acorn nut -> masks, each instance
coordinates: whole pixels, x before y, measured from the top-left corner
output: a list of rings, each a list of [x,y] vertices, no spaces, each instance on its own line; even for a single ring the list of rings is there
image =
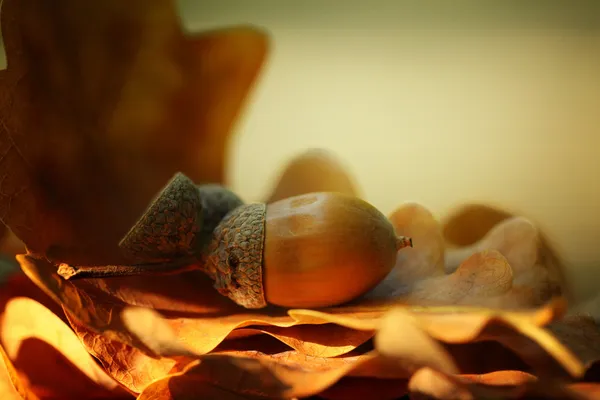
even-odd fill
[[[382,213],[368,203],[356,197],[337,193],[321,192],[292,197],[269,204],[249,204],[238,207],[227,215],[215,229],[204,265],[205,272],[212,277],[219,292],[246,308],[261,308],[269,304],[287,307],[323,307],[336,305],[355,299],[377,285],[391,270],[395,264],[397,250],[412,245],[410,238],[396,236],[393,226]]]

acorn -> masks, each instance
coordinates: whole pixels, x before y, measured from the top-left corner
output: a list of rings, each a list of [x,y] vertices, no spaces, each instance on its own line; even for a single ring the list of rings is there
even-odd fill
[[[258,203],[240,206],[228,214],[215,229],[204,265],[205,271],[214,279],[217,290],[245,308],[261,308],[269,304],[286,307],[323,307],[337,305],[355,299],[377,285],[394,267],[398,250],[413,244],[408,237],[397,237],[393,227],[386,217],[370,204],[356,197],[332,192],[318,192],[291,197],[267,205]]]
[[[143,214],[118,244],[128,265],[115,265],[75,266],[63,263],[59,265],[57,273],[66,279],[95,278],[108,278],[122,276],[177,273],[193,268],[210,242],[213,230],[227,213],[244,203],[235,193],[224,187],[216,184],[205,184],[197,185],[182,173],[177,173],[151,202]]]
[[[224,188],[216,186],[206,187],[201,190],[182,174],[177,174],[151,204],[143,216],[120,243],[123,252],[136,262],[131,265],[78,267],[62,264],[57,272],[66,279],[174,273],[192,269],[200,269],[212,278],[216,289],[239,305],[248,308],[262,308],[269,304],[286,307],[323,307],[337,305],[355,299],[374,287],[391,271],[395,264],[397,251],[413,244],[410,238],[396,235],[394,227],[385,216],[370,204],[354,196],[330,192],[309,193],[277,201],[268,205],[263,203],[243,204],[239,198]]]
[[[197,185],[182,173],[177,173],[167,184],[160,193],[151,203],[142,216],[124,237],[119,244],[125,256],[133,262],[142,263],[168,261],[183,257],[195,257],[208,245],[214,229],[227,213],[244,203],[235,193],[220,185],[214,184]]]

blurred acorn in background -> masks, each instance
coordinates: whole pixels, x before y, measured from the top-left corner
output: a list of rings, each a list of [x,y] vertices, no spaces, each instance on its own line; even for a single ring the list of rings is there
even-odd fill
[[[277,180],[277,182],[266,202],[271,203],[286,198],[306,193],[323,192],[334,192],[361,197],[356,184],[347,169],[337,157],[331,152],[327,150],[314,148],[316,149],[310,149],[291,159]]]

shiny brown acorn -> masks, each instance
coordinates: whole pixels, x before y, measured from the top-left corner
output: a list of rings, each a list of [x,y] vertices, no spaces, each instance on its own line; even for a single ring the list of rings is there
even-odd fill
[[[215,229],[204,266],[208,274],[214,279],[217,290],[245,308],[260,308],[270,304],[287,307],[323,307],[336,305],[355,299],[377,285],[395,265],[397,250],[412,245],[410,238],[396,236],[393,226],[375,207],[356,197],[335,193],[322,192],[301,195],[281,200],[268,205],[258,203],[240,206],[228,214]]]
[[[287,307],[321,307],[337,305],[357,298],[378,284],[395,265],[397,250],[412,245],[411,239],[396,235],[394,228],[387,218],[370,204],[354,196],[330,192],[311,193],[288,198],[267,205],[263,203],[245,204],[235,194],[220,186],[197,186],[182,174],[177,174],[165,187],[120,243],[123,252],[132,261],[132,265],[94,266],[74,266],[61,264],[57,272],[65,279],[89,278],[176,273],[199,268],[213,279],[215,288],[241,306],[248,308],[261,308],[270,304]]]

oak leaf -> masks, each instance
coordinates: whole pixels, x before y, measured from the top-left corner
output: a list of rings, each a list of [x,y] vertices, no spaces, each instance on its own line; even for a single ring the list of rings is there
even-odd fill
[[[557,265],[546,265],[538,250],[538,231],[532,223],[521,217],[507,219],[494,227],[487,237],[469,247],[449,249],[444,239],[442,226],[427,208],[417,203],[404,203],[389,216],[398,234],[413,237],[413,247],[405,249],[398,253],[397,266],[380,285],[368,294],[367,298],[396,298],[408,303],[437,305],[444,304],[457,304],[509,308],[525,308],[543,305],[552,298],[560,295],[563,282],[559,276],[551,272]]]
[[[2,399],[11,400],[40,400],[33,392],[29,391],[25,384],[22,381],[12,362],[1,344],[0,347],[0,393]]]
[[[301,353],[297,350],[276,348],[274,353],[272,345],[265,346],[259,337],[226,341],[209,355],[196,353],[192,342],[181,340],[180,336],[172,330],[168,320],[151,310],[144,308],[126,308],[120,316],[130,333],[138,337],[138,341],[162,358],[151,357],[132,347],[94,334],[75,322],[73,326],[90,353],[97,357],[113,377],[133,391],[139,391],[162,375],[170,380],[168,371],[186,375],[185,382],[189,381],[191,376],[200,381],[206,380],[209,373],[212,384],[225,386],[232,373],[224,373],[218,376],[203,369],[194,368],[193,373],[188,370],[194,359],[204,360],[208,359],[215,360],[215,368],[231,368],[229,358],[210,358],[217,355],[232,355],[238,358],[257,359],[262,365],[266,362],[269,371],[287,366],[293,370],[318,372],[324,381],[309,379],[316,385],[312,389],[306,386],[304,378],[296,383],[304,390],[312,390],[316,394],[332,385],[346,375],[384,379],[408,379],[416,364],[439,362],[439,353],[432,353],[428,359],[417,362],[390,352],[384,345],[382,352],[352,353],[330,358]],[[455,308],[453,318],[448,309],[437,310],[428,308],[420,310],[407,309],[404,313],[410,313],[411,319],[402,326],[401,332],[409,331],[407,324],[415,324],[416,335],[447,343],[466,343],[480,341],[500,341],[520,356],[533,354],[538,358],[532,363],[537,367],[555,359],[562,373],[567,376],[581,374],[582,368],[568,351],[538,328],[536,324],[545,324],[556,318],[561,311],[560,303],[535,312],[500,313],[489,310],[474,310],[470,308]],[[402,340],[413,354],[419,357],[430,354],[423,348],[418,348],[411,338],[403,335]],[[269,397],[304,396],[304,392],[269,393]],[[239,347],[252,350],[236,350],[235,342],[253,340],[252,344],[245,344]],[[531,343],[522,344],[528,339],[542,350],[536,354],[531,352]],[[380,334],[390,336],[382,326]],[[259,368],[254,363],[246,368]],[[245,385],[240,391],[249,390]],[[392,332],[400,332],[396,326]]]
[[[371,338],[380,326],[381,317],[392,307],[402,305],[426,322],[430,306],[470,305],[506,308],[531,308],[551,298],[540,299],[525,286],[519,290],[513,286],[514,274],[505,257],[495,250],[484,250],[471,256],[454,273],[445,273],[445,251],[438,222],[423,206],[411,203],[400,208],[392,219],[400,233],[415,236],[415,247],[399,255],[396,269],[382,285],[389,284],[392,278],[391,293],[384,290],[383,296],[368,296],[347,305],[321,310],[288,310],[269,308],[252,312],[237,306],[214,291],[207,277],[193,272],[168,277],[119,278],[91,281],[66,281],[57,276],[52,264],[31,256],[18,257],[23,269],[31,279],[63,306],[72,325],[89,351],[101,360],[110,360],[110,365],[104,365],[111,375],[134,391],[139,391],[149,382],[167,374],[179,365],[169,357],[159,362],[150,358],[156,351],[131,330],[123,319],[123,311],[130,305],[157,310],[166,318],[166,323],[194,354],[208,354],[226,339],[232,340],[240,334],[269,334],[305,356],[330,358],[344,355]],[[455,326],[467,324],[471,319],[457,318],[458,306],[438,309],[443,315],[435,314],[429,334],[438,341],[437,335],[455,333]],[[543,325],[557,318],[558,314],[546,311],[534,324]],[[138,370],[137,377],[122,372],[132,370],[132,361],[145,359],[149,358]],[[475,337],[444,338],[451,343],[472,342]],[[505,336],[519,338],[520,334],[503,331],[497,337]],[[548,360],[543,347],[538,353],[542,363]]]
[[[486,248],[494,248],[502,253],[506,257],[514,268],[520,271],[521,276],[518,280],[533,286],[542,296],[555,295],[564,295],[571,300],[572,294],[564,273],[564,261],[559,255],[552,242],[545,233],[540,231],[531,220],[502,209],[483,204],[465,204],[457,208],[442,220],[443,237],[449,249],[447,259],[448,269],[454,269],[467,254]]]
[[[142,213],[151,199],[176,171],[182,171],[195,181],[220,182],[224,179],[225,147],[235,117],[264,60],[267,50],[267,36],[256,28],[246,27],[210,32],[197,36],[189,36],[181,29],[174,2],[161,0],[121,2],[113,0],[86,4],[73,0],[60,0],[50,3],[38,0],[7,0],[2,3],[1,23],[8,68],[0,72],[0,171],[1,175],[0,214],[3,222],[26,244],[29,251],[56,261],[87,265],[106,265],[122,259],[117,243]]]
[[[0,340],[7,366],[13,366],[18,378],[13,377],[12,381],[24,397],[30,396],[41,399],[60,398],[88,398],[125,399],[130,397],[96,362],[84,348],[78,338],[65,322],[44,306],[31,298],[21,297],[14,297],[7,302],[1,317]]]
[[[535,376],[529,373],[521,371],[505,370],[482,374],[470,374],[450,376],[428,368],[423,368],[413,375],[408,385],[408,390],[411,394],[411,398],[420,399],[454,400],[459,399],[469,400],[485,398],[520,399],[527,398],[560,399],[571,400],[596,399],[600,390],[600,385],[592,383],[572,383],[545,381],[541,381]]]
[[[570,348],[573,353],[583,362],[586,368],[585,381],[600,382],[600,328],[597,322],[593,318],[588,315],[582,314],[577,315],[568,315],[548,325],[548,329],[561,343]]]
[[[40,323],[51,324],[60,335],[69,338],[79,371],[94,382],[92,390],[112,388],[113,379],[141,398],[187,398],[194,396],[233,398],[310,396],[333,389],[345,379],[387,379],[404,391],[412,374],[427,367],[455,382],[463,366],[455,360],[452,346],[498,342],[521,358],[542,380],[551,377],[580,377],[585,365],[541,327],[557,319],[563,311],[560,301],[551,302],[537,311],[506,311],[468,308],[459,305],[512,309],[537,308],[559,293],[537,290],[538,275],[528,259],[511,267],[513,251],[530,242],[503,242],[470,247],[455,269],[449,268],[442,229],[430,212],[420,205],[405,206],[396,213],[395,229],[415,238],[415,248],[399,254],[395,270],[376,290],[351,304],[320,310],[287,310],[271,307],[251,313],[217,294],[206,276],[193,272],[169,276],[65,281],[56,274],[56,261],[80,265],[104,265],[121,261],[116,244],[141,214],[153,196],[175,171],[181,171],[196,181],[224,182],[226,140],[233,120],[264,59],[267,47],[265,34],[250,28],[213,32],[191,39],[181,30],[172,2],[105,2],[82,5],[74,0],[59,0],[50,5],[38,0],[7,0],[3,3],[2,26],[9,67],[0,74],[0,128],[1,218],[27,245],[31,253],[17,257],[28,277],[63,308],[74,334],[51,312],[27,299],[12,300],[10,304],[36,309]],[[277,339],[287,350],[274,353],[225,348],[245,335]],[[334,172],[324,185],[353,192],[357,191],[333,161],[324,161]],[[7,308],[4,331],[20,325],[29,333],[33,328]],[[301,184],[302,170],[281,179],[295,182],[286,193],[311,190]],[[411,349],[393,336],[403,329],[418,346]],[[23,338],[6,335],[7,354],[14,357],[14,348]],[[376,349],[357,354],[352,353],[375,335]],[[88,353],[96,357],[104,367],[99,372]],[[78,336],[87,353],[72,342]],[[57,343],[45,335],[44,343]],[[545,259],[534,261],[545,268]]]
[[[440,355],[444,351],[438,343],[505,339],[508,334],[493,329],[502,327],[513,331],[513,350],[521,356],[531,356],[531,344],[523,344],[523,338],[529,338],[549,353],[543,360],[555,362],[563,368],[568,377],[582,374],[583,368],[566,349],[535,325],[555,318],[560,309],[550,307],[533,313],[517,313],[455,309],[453,329],[450,329],[448,310],[429,309],[414,313],[402,309],[388,315],[378,334],[375,351],[332,358],[315,357],[290,350],[275,349],[267,343],[267,347],[257,337],[226,342],[211,355],[197,354],[170,329],[168,321],[155,312],[147,309],[137,308],[125,310],[123,317],[132,333],[141,336],[140,341],[165,357],[158,360],[145,356],[135,348],[124,351],[124,345],[103,340],[101,346],[118,346],[109,348],[100,348],[89,341],[90,351],[101,360],[110,361],[106,366],[109,371],[115,366],[115,359],[108,354],[117,354],[118,362],[123,362],[126,353],[129,358],[128,362],[116,369],[114,377],[124,385],[132,383],[123,379],[125,371],[146,370],[149,364],[165,364],[163,369],[172,371],[157,381],[157,374],[143,378],[139,373],[136,385],[127,387],[134,392],[146,386],[140,398],[163,397],[169,399],[185,398],[193,386],[213,386],[251,396],[261,395],[270,398],[284,398],[308,396],[324,391],[346,376],[397,380],[398,387],[402,387],[414,372],[425,365],[439,365]],[[239,347],[261,350],[237,350],[235,344],[239,340],[253,340]],[[458,372],[450,357],[444,369],[448,372]],[[405,350],[398,353],[397,346],[405,342]],[[420,336],[425,342],[416,341]],[[398,319],[399,312],[404,318]],[[86,334],[80,335],[85,341]],[[407,336],[405,332],[414,332]]]
[[[541,381],[539,377],[523,370],[516,370],[498,369],[492,372],[481,374],[459,374],[451,376],[439,371],[424,368],[413,375],[409,384],[409,388],[417,399],[420,393],[428,398],[443,399],[493,397],[510,398],[537,397],[563,399],[588,399],[596,398],[600,392],[599,376],[596,371],[600,357],[600,330],[597,324],[591,317],[584,315],[568,315],[551,323],[546,327],[546,331],[551,334],[577,358],[585,373],[580,376],[580,380],[571,381],[567,380],[545,380]],[[487,357],[494,357],[488,353]]]

